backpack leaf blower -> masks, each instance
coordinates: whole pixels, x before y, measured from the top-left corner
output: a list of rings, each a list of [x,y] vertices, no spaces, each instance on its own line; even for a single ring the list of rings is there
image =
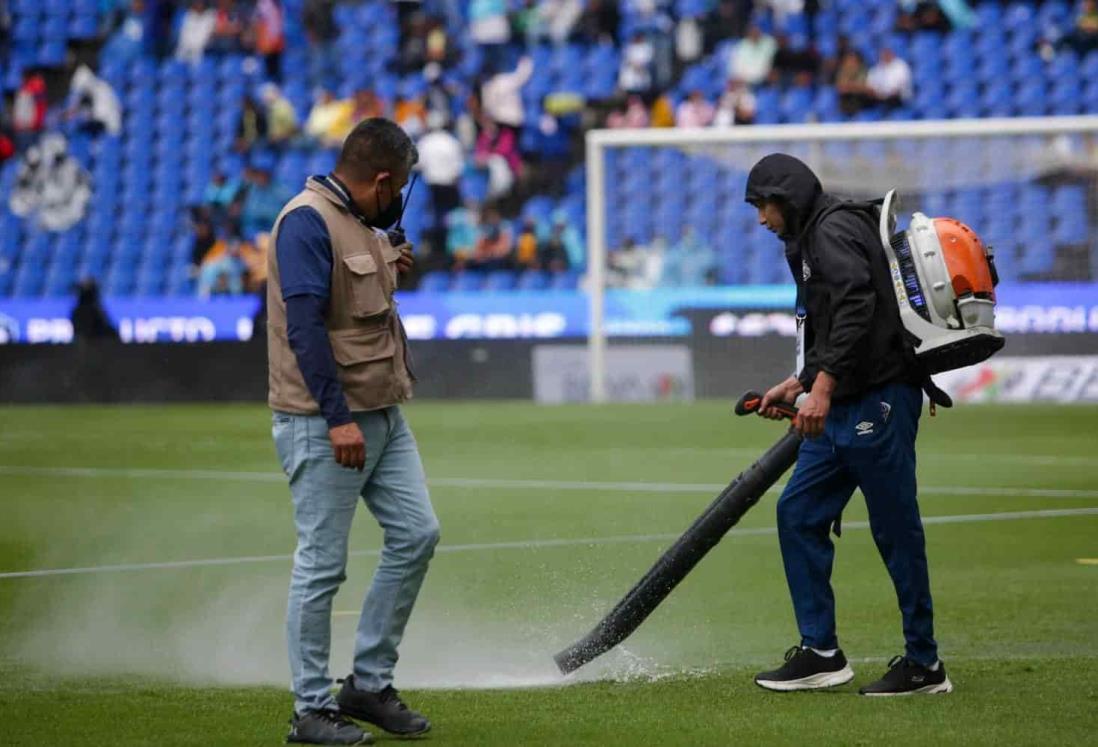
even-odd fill
[[[970,227],[952,218],[930,218],[916,211],[906,231],[895,233],[898,199],[895,190],[890,190],[882,200],[879,222],[880,239],[888,261],[904,329],[917,361],[928,375],[982,362],[1004,346],[1004,338],[994,327],[995,286],[999,283],[993,253]]]

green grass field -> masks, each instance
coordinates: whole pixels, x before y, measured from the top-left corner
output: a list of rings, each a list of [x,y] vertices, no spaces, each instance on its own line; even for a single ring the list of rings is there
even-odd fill
[[[414,404],[407,408],[424,456],[444,535],[406,639],[396,684],[436,722],[429,743],[488,745],[567,744],[939,744],[1094,744],[1098,730],[1098,565],[1081,562],[1098,557],[1098,408],[964,407],[922,422],[920,467],[939,640],[956,689],[952,695],[881,701],[858,698],[856,686],[877,677],[902,644],[893,592],[867,530],[860,496],[848,508],[834,572],[842,643],[858,674],[853,684],[828,693],[774,695],[753,687],[752,672],[773,665],[797,638],[773,528],[775,493],[768,495],[624,646],[565,682],[555,674],[550,655],[588,630],[727,481],[780,434],[780,424],[728,416],[728,402],[689,405],[544,408],[514,403]],[[290,709],[281,625],[293,533],[287,489],[277,469],[265,409],[251,406],[0,408],[0,740],[3,745],[275,745],[283,741]],[[335,602],[333,673],[348,671],[355,614],[372,571],[379,533],[364,509],[355,528],[349,578]],[[71,569],[54,575],[11,575],[45,569]]]

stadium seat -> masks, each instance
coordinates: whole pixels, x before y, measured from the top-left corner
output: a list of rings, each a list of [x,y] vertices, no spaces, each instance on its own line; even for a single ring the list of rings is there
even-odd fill
[[[550,289],[559,291],[564,290],[568,291],[575,290],[579,284],[580,274],[576,271],[570,270],[551,274]]]
[[[425,274],[421,279],[417,290],[426,293],[432,293],[443,292],[449,290],[451,279],[449,273],[436,271]]]
[[[457,273],[453,276],[451,290],[461,292],[480,291],[484,287],[485,278],[482,273],[474,271],[465,271]]]

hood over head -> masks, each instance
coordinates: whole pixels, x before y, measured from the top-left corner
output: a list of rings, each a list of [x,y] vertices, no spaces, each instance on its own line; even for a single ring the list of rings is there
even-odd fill
[[[788,206],[786,214],[786,234],[782,238],[790,238],[796,235],[807,225],[823,192],[819,179],[807,165],[795,157],[781,153],[774,153],[764,157],[750,170],[746,186],[745,201],[757,206],[769,200],[780,200]]]

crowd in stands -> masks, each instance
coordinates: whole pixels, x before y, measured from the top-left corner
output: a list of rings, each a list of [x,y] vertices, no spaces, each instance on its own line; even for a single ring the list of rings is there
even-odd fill
[[[220,70],[215,63],[240,61],[241,93],[229,113],[236,127],[200,200],[190,197],[185,209],[193,245],[188,258],[190,285],[200,296],[249,292],[262,287],[269,230],[283,202],[298,189],[308,172],[284,168],[290,159],[313,165],[332,155],[356,122],[375,115],[393,118],[418,142],[423,195],[411,196],[423,214],[410,216],[424,269],[459,273],[501,270],[579,273],[587,261],[582,211],[575,175],[581,164],[583,131],[590,127],[731,127],[778,121],[764,104],[777,93],[804,93],[803,121],[831,116],[811,104],[818,91],[833,93],[836,119],[909,116],[918,92],[910,46],[887,40],[974,28],[978,16],[967,0],[901,0],[892,26],[871,37],[818,32],[817,18],[835,4],[820,0],[235,0],[87,0],[96,6],[98,57],[69,64],[63,101],[50,96],[43,69],[25,65],[0,118],[0,157],[27,156],[46,133],[63,133],[76,143],[116,139],[126,128],[125,99],[100,69],[108,61],[116,70],[151,61],[155,69]],[[688,229],[680,236],[648,240],[626,235],[612,253],[610,279],[624,288],[714,282],[714,253],[703,237]],[[1098,3],[1080,0],[1062,24],[1041,29],[1038,50],[1049,58],[1064,50],[1082,56],[1098,48]],[[8,0],[0,0],[0,57],[7,48]]]
[[[633,237],[626,237],[620,248],[610,254],[607,283],[609,287],[643,290],[658,287],[688,287],[717,284],[718,278],[718,259],[714,250],[691,226],[687,226],[678,240],[670,245],[665,237],[657,235],[649,246],[638,243]]]

